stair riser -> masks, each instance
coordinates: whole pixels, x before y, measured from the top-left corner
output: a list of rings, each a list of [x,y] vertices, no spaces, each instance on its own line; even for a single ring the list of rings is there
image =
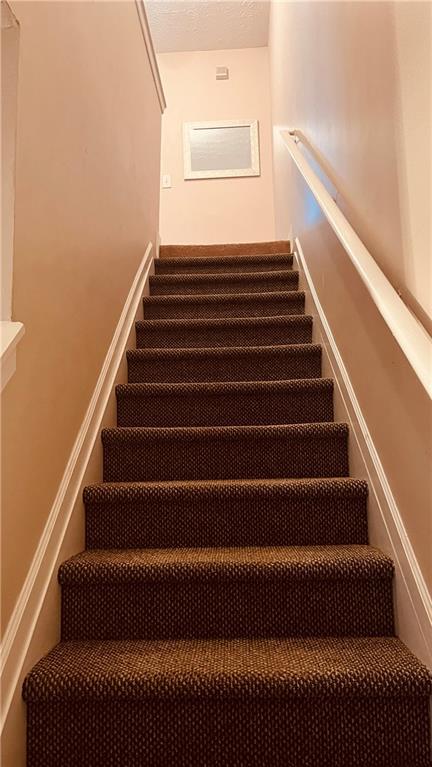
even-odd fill
[[[288,270],[292,269],[293,261],[293,255],[281,255],[283,256],[268,257],[251,260],[244,256],[232,260],[226,257],[222,259],[213,258],[205,263],[200,259],[179,259],[174,263],[167,259],[155,259],[155,272],[157,275],[166,274],[186,274],[247,273],[270,271]]]
[[[91,700],[30,704],[28,708],[29,735],[27,755],[29,767],[117,767],[121,764],[130,767],[191,767],[196,765],[242,767],[354,767],[426,767],[429,762],[428,723],[429,703],[427,698],[372,697],[296,697],[288,699],[249,697],[245,700],[220,696],[214,699],[173,699],[165,698],[134,700]]]
[[[292,579],[281,574],[272,579],[252,575],[233,578],[225,575],[207,577],[199,570],[195,577],[183,578],[153,576],[141,581],[116,584],[102,582],[91,585],[63,585],[62,590],[62,640],[93,639],[133,639],[286,636],[384,636],[393,634],[392,595],[392,579],[377,577],[359,580],[311,579]]]
[[[257,354],[240,349],[236,354],[219,355],[215,354],[201,355],[170,354],[145,357],[134,355],[128,356],[128,382],[156,382],[167,383],[182,382],[282,380],[316,378],[321,377],[321,350],[311,348],[311,351],[288,352],[282,348],[280,352],[272,350],[267,353],[264,348]]]
[[[304,314],[304,294],[295,292],[293,297],[288,293],[281,293],[279,298],[272,297],[269,301],[263,300],[254,301],[249,298],[244,300],[236,300],[221,298],[217,301],[206,302],[202,300],[191,301],[171,300],[163,303],[154,301],[150,298],[144,300],[144,319],[186,319],[236,317],[281,316]]]
[[[318,440],[297,438],[291,440],[286,437],[271,437],[267,438],[243,437],[232,440],[205,438],[169,440],[157,437],[129,440],[115,437],[104,440],[104,481],[112,482],[210,479],[324,477],[343,477],[349,474],[347,443],[346,437],[337,435],[321,436]]]
[[[267,346],[312,343],[312,322],[298,322],[294,321],[288,324],[278,323],[276,322],[255,327],[254,323],[241,326],[224,327],[219,325],[196,328],[192,327],[166,328],[156,328],[137,322],[137,348],[199,348],[239,346]]]
[[[150,295],[193,295],[233,293],[254,293],[288,291],[298,290],[298,272],[292,271],[286,271],[282,277],[269,272],[267,277],[254,279],[245,277],[230,280],[216,277],[189,280],[185,277],[173,278],[161,276],[149,277]]]
[[[162,498],[151,497],[142,500],[141,504],[125,501],[103,506],[87,503],[86,508],[86,549],[164,548],[179,547],[254,546],[368,544],[366,499],[338,500],[318,497],[310,500],[296,503],[283,496],[270,503],[268,498],[258,499],[249,497],[234,499],[220,493],[196,501],[192,492],[180,500],[175,499],[170,503]]]
[[[333,388],[307,389],[241,394],[232,393],[177,395],[157,395],[141,396],[122,394],[117,400],[117,426],[207,426],[312,423],[317,422],[329,422],[333,420]]]

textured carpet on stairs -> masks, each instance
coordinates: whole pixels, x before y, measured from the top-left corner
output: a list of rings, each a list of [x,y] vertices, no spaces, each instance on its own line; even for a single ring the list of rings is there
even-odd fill
[[[243,318],[179,319],[145,320],[136,322],[137,348],[200,348],[234,346],[265,346],[309,343],[312,339],[312,317],[303,315],[283,316]]]
[[[116,386],[117,404],[117,421],[119,426],[207,426],[284,424],[326,422],[333,420],[333,380],[320,378],[316,379],[277,381],[191,383],[125,384]]]
[[[144,298],[144,313],[147,319],[180,319],[246,317],[297,315],[304,313],[305,293],[293,290],[289,292],[268,292],[260,294],[249,293],[229,294],[195,294],[186,296],[176,295],[165,295],[151,296]]]
[[[350,478],[299,480],[228,480],[184,482],[108,483],[86,487],[84,495],[86,510],[86,545],[88,549],[187,547],[273,545],[366,544],[368,540],[367,525],[367,485],[364,481]]]
[[[394,634],[393,563],[389,557],[369,544],[367,517],[368,483],[349,476],[349,425],[334,422],[332,380],[321,377],[321,347],[312,342],[312,317],[305,315],[305,299],[287,242],[212,246],[162,246],[144,305],[144,319],[136,323],[137,348],[127,352],[128,382],[117,386],[117,426],[102,430],[103,481],[84,490],[86,549],[63,563],[58,574],[61,591],[61,642],[29,672],[22,691],[28,707],[28,767],[403,767],[430,766],[429,716],[430,674]]]
[[[154,382],[165,383],[172,382],[229,381],[260,381],[314,378],[321,376],[321,347],[310,343],[285,346],[232,347],[196,348],[134,349],[127,352],[129,382]]]
[[[284,270],[276,272],[269,271],[226,274],[222,273],[210,274],[183,274],[155,275],[150,277],[150,288],[152,295],[188,295],[250,293],[258,293],[297,290],[299,277],[298,271]]]
[[[238,272],[251,272],[278,271],[291,268],[293,264],[293,255],[285,253],[273,254],[263,259],[262,255],[249,255],[228,256],[221,258],[210,257],[176,258],[160,258],[155,263],[155,274],[183,274],[187,273],[202,274],[226,273],[228,271],[232,274]]]

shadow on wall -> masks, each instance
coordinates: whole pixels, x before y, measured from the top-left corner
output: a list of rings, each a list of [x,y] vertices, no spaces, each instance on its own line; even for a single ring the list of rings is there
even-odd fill
[[[429,209],[431,204],[430,172],[431,96],[429,87],[430,37],[430,5],[419,3],[272,3],[270,29],[270,57],[274,124],[299,129],[310,158],[315,156],[338,191],[337,203],[401,296],[430,331],[432,324]],[[289,192],[278,179],[285,173],[280,166],[290,162],[283,147],[275,141],[276,236],[280,236],[285,224],[282,217],[291,215],[286,203]]]

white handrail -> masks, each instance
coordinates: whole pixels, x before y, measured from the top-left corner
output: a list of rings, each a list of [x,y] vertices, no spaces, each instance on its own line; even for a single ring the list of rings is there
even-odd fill
[[[324,185],[313,171],[297,145],[295,131],[280,130],[281,137],[299,171],[302,175],[333,230],[350,258],[378,309],[390,330],[428,394],[432,399],[432,339],[424,328],[407,307],[371,255],[328,192]]]

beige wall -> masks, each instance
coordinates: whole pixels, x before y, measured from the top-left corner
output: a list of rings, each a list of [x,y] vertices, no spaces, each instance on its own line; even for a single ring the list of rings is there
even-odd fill
[[[5,2],[1,2],[1,101],[2,105],[1,124],[1,175],[2,179],[1,198],[1,303],[0,312],[2,320],[11,320],[12,291],[12,272],[13,250],[15,159],[16,111],[19,46],[19,28],[9,8]]]
[[[161,189],[161,237],[163,243],[202,243],[262,241],[274,239],[274,224],[269,76],[267,47],[234,50],[168,53],[159,55],[158,59],[167,102],[167,108],[162,120],[162,173],[171,175],[172,189]],[[183,180],[182,122],[219,120],[258,119],[260,133],[261,177],[197,180]],[[216,65],[229,66],[230,80],[215,81]]]
[[[271,10],[271,62],[273,86],[273,124],[300,129],[318,158],[322,159],[329,176],[339,193],[338,202],[363,240],[393,284],[426,324],[432,315],[431,226],[431,138],[432,133],[430,80],[431,62],[431,7],[429,3],[405,2],[297,2],[273,2]],[[286,174],[286,151],[276,141],[276,236],[287,234]]]
[[[299,128],[312,151],[302,148],[312,161],[313,153],[323,162],[340,206],[388,277],[427,325],[431,304],[430,219],[430,103],[428,87],[430,52],[430,6],[416,3],[272,3],[270,51],[271,60],[274,136],[276,235],[281,238],[293,232],[300,240],[318,295],[339,348],[425,578],[432,588],[432,524],[431,447],[432,424],[430,402],[381,318],[346,255],[276,136],[279,125]]]
[[[20,24],[13,303],[13,319],[23,322],[27,331],[17,350],[17,372],[2,393],[3,623],[8,621],[35,552],[134,275],[150,240],[154,242],[158,231],[160,126],[161,114],[134,1],[126,2],[11,2],[11,6]]]

